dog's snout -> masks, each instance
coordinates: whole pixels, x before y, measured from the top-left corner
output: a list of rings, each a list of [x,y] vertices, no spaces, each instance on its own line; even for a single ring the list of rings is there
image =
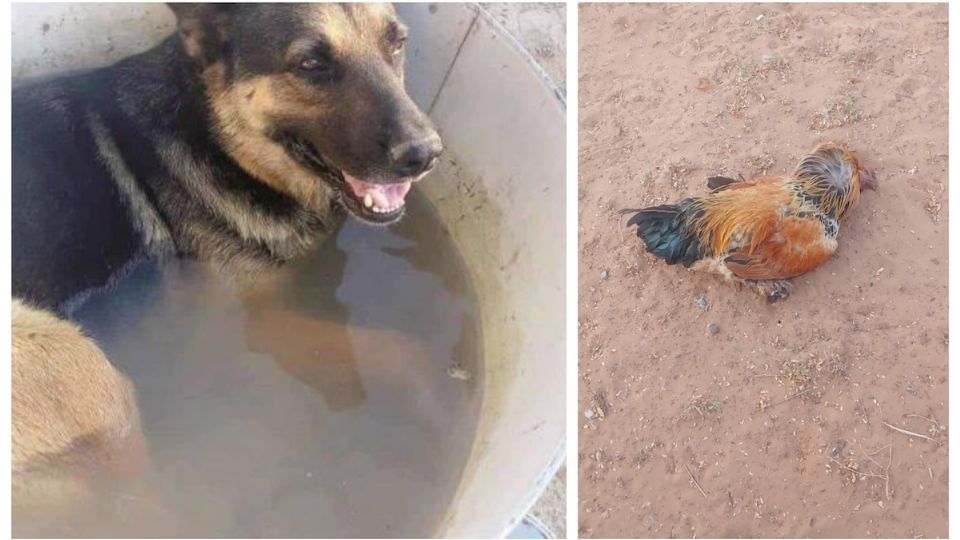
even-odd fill
[[[418,176],[429,171],[436,165],[443,150],[442,140],[435,132],[428,136],[394,145],[390,150],[390,155],[393,166],[397,173],[406,176]]]

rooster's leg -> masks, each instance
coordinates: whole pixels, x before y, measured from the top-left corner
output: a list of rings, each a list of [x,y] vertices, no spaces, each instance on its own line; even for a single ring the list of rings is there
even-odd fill
[[[769,303],[775,303],[780,300],[786,299],[790,294],[792,290],[792,286],[790,282],[786,280],[761,280],[757,281],[750,281],[751,284],[755,286],[755,289],[760,295],[765,297]]]

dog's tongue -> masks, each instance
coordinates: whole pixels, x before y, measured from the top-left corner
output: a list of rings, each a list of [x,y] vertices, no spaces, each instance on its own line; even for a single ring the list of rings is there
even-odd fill
[[[363,181],[344,173],[345,180],[354,194],[362,203],[366,207],[381,210],[395,210],[404,204],[404,199],[411,187],[411,181],[391,184],[376,184]]]

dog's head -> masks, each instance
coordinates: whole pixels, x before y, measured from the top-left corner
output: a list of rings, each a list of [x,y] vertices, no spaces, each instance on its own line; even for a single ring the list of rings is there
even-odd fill
[[[177,17],[178,29],[184,50],[199,67],[222,145],[249,173],[268,184],[309,203],[334,190],[342,202],[355,216],[372,223],[390,223],[400,218],[404,209],[404,198],[413,181],[419,180],[435,166],[442,150],[441,140],[428,117],[415,105],[404,89],[404,46],[408,31],[388,4],[269,4],[170,4]]]

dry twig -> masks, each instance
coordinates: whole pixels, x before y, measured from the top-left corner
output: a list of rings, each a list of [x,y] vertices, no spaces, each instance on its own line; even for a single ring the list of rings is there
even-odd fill
[[[685,465],[685,468],[694,484],[704,498],[708,498],[705,492],[691,471],[689,466]]]
[[[921,434],[902,429],[892,425],[885,421],[881,420],[881,423],[893,430],[906,435],[920,438],[928,440],[935,443],[939,446],[940,442],[928,436]]]

